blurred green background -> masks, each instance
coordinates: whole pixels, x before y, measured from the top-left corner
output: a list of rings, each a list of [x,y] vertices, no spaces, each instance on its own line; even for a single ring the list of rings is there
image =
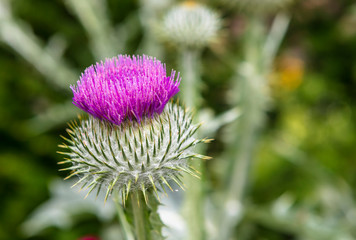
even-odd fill
[[[351,0],[300,0],[291,5],[288,11],[292,18],[287,34],[274,64],[274,72],[268,77],[271,98],[267,114],[267,123],[259,140],[253,164],[248,199],[251,206],[241,224],[236,230],[237,234],[247,234],[249,239],[356,239],[356,207],[355,203],[356,167],[355,161],[356,149],[356,4]],[[70,104],[71,94],[68,84],[73,84],[85,68],[100,59],[121,54],[147,54],[156,56],[166,63],[168,69],[179,69],[176,58],[177,50],[168,43],[156,39],[143,19],[149,15],[145,1],[120,0],[94,1],[103,7],[95,8],[102,26],[96,26],[76,11],[89,11],[84,7],[71,5],[71,1],[51,0],[0,0],[0,207],[0,239],[78,239],[86,234],[97,235],[118,220],[103,221],[91,213],[76,215],[71,226],[62,228],[57,226],[49,227],[33,236],[25,235],[23,224],[35,209],[50,198],[49,182],[66,175],[58,171],[57,162],[63,158],[56,153],[61,142],[59,135],[65,133],[66,121],[73,119],[80,111]],[[230,108],[231,80],[234,70],[231,63],[241,57],[241,37],[244,31],[245,16],[240,11],[226,6],[223,1],[203,1],[218,12],[223,19],[223,32],[219,42],[204,50],[202,63],[203,97],[203,106],[220,113]],[[223,169],[221,156],[225,150],[225,129],[221,128],[214,137],[216,141],[209,145],[208,153],[216,159],[207,162],[207,175],[213,186],[211,191],[221,188],[224,183],[215,179]],[[266,27],[270,24],[272,18],[266,17]]]

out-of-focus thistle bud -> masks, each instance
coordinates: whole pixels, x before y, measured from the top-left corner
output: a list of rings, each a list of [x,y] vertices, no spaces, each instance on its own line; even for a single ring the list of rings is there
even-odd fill
[[[241,8],[244,11],[251,13],[261,14],[274,12],[284,8],[288,6],[294,0],[234,0],[232,1],[228,0],[226,1],[230,4],[235,4]]]
[[[166,75],[165,65],[153,58],[145,56],[141,57],[134,57],[120,55],[90,67],[85,70],[76,86],[71,87],[74,94],[73,103],[88,113],[92,116],[81,118],[76,122],[70,123],[67,131],[70,138],[63,137],[67,143],[59,145],[69,151],[60,153],[68,156],[62,164],[66,163],[71,165],[63,169],[72,171],[68,177],[78,176],[79,180],[75,185],[79,184],[88,189],[88,194],[97,188],[97,195],[101,189],[105,189],[107,198],[113,190],[119,191],[124,201],[131,191],[142,191],[147,202],[146,191],[152,189],[157,193],[157,186],[173,188],[168,184],[171,179],[181,187],[180,176],[183,172],[196,175],[195,171],[188,165],[187,160],[191,158],[205,159],[207,157],[194,153],[193,149],[196,144],[210,141],[206,139],[200,140],[193,137],[199,126],[192,124],[192,116],[187,110],[172,102],[167,103],[179,90],[179,74],[176,78],[173,70],[170,76]]]
[[[206,46],[216,38],[221,25],[221,21],[217,14],[205,6],[193,1],[186,1],[179,5],[172,8],[165,16],[163,20],[161,29],[163,37],[167,40],[180,46],[198,48]]]

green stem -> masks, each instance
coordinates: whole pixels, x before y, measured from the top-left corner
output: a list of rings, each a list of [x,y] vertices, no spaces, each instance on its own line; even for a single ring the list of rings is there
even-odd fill
[[[186,175],[184,181],[187,186],[185,197],[184,209],[184,213],[186,218],[189,234],[188,239],[193,240],[200,240],[205,239],[204,228],[205,230],[204,221],[204,192],[203,181],[196,178],[190,175]],[[203,174],[203,165],[199,162],[193,161],[191,165],[198,171]],[[197,151],[201,152],[202,150],[196,148]]]
[[[228,150],[228,157],[230,160],[226,182],[228,185],[226,192],[220,222],[219,232],[217,238],[224,240],[230,239],[234,229],[243,216],[244,212],[243,202],[245,193],[247,188],[251,162],[258,134],[263,123],[264,113],[263,105],[265,100],[264,89],[266,84],[263,73],[263,60],[261,56],[261,48],[263,40],[263,31],[262,22],[257,18],[251,18],[250,25],[246,37],[243,49],[245,50],[245,62],[241,63],[237,72],[237,80],[235,90],[238,94],[239,98],[236,103],[242,108],[242,115],[232,127],[232,132],[234,132],[234,139]]]
[[[235,227],[244,215],[244,197],[248,184],[251,163],[253,159],[253,154],[260,131],[262,129],[264,122],[265,103],[268,99],[266,75],[270,72],[274,58],[287,29],[289,21],[288,17],[284,15],[278,15],[273,24],[271,30],[266,40],[263,23],[263,19],[258,16],[251,16],[249,20],[250,25],[246,34],[243,48],[245,51],[245,60],[238,69],[238,82],[236,89],[240,98],[237,103],[241,108],[243,112],[241,116],[232,128],[235,133],[235,138],[230,147],[229,154],[231,171],[226,180],[228,187],[225,196],[225,203],[223,206],[219,230],[218,239],[226,240],[230,238]]]
[[[251,87],[250,76],[247,75],[240,86],[240,90],[245,92],[245,93],[241,102],[241,108],[243,108],[243,112],[237,123],[235,125],[233,130],[237,135],[234,140],[229,153],[231,162],[229,165],[231,170],[227,181],[228,187],[225,197],[225,203],[223,207],[223,216],[220,225],[218,239],[230,239],[233,230],[242,217],[244,212],[243,203],[244,197],[248,184],[251,162],[253,157],[253,153],[260,128],[263,122],[263,109],[260,108],[260,103],[256,98],[260,93]]]
[[[117,192],[115,190],[115,194],[113,200],[115,204],[117,210],[119,221],[123,231],[124,237],[125,240],[134,240],[134,236],[131,230],[130,225],[127,220],[126,216],[122,207],[119,201],[119,197]]]
[[[205,239],[204,232],[204,214],[203,210],[204,206],[204,193],[203,182],[194,177],[187,175],[184,180],[187,186],[184,202],[184,213],[187,223],[189,234],[189,240],[200,240]],[[181,62],[182,76],[181,91],[183,102],[190,108],[199,109],[201,98],[199,88],[198,90],[200,79],[199,73],[200,65],[200,50],[185,49],[182,51]],[[203,164],[200,162],[193,161],[191,166],[203,174],[204,170]],[[195,150],[200,153],[205,150],[198,146]],[[199,131],[195,134],[199,135]]]
[[[268,35],[265,43],[263,49],[263,56],[265,60],[265,69],[269,70],[272,69],[273,61],[274,60],[278,50],[285,35],[288,29],[289,24],[290,20],[290,16],[284,13],[279,13],[275,18],[272,24],[271,29]]]
[[[200,104],[201,99],[200,98],[199,90],[198,88],[200,80],[199,74],[200,64],[199,57],[200,59],[200,51],[191,49],[183,49],[180,61],[182,77],[181,88],[181,95],[185,105],[191,108],[198,108]]]
[[[146,230],[145,215],[146,207],[140,192],[135,192],[137,193],[131,193],[130,196],[130,202],[131,208],[133,215],[134,225],[136,236],[136,240],[148,240],[149,238],[149,234]]]

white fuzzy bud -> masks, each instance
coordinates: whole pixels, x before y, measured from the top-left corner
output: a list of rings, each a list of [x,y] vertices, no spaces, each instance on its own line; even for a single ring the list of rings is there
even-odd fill
[[[205,6],[191,1],[187,1],[177,6],[172,8],[164,17],[161,29],[165,39],[179,45],[186,47],[203,47],[207,45],[216,38],[221,25],[220,20],[217,14]]]

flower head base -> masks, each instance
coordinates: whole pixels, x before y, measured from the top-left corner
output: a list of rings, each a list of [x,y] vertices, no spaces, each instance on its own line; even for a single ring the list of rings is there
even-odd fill
[[[140,57],[118,55],[120,56],[109,59],[91,66],[85,70],[76,86],[71,86],[74,95],[73,100],[73,104],[92,115],[100,119],[105,119],[119,126],[125,119],[141,121],[142,117],[152,117],[157,113],[161,113],[169,99],[175,95],[179,90],[179,74],[175,80],[175,73],[173,70],[170,76],[166,76],[166,69],[164,64],[154,58],[146,56]]]
[[[123,202],[131,191],[141,190],[145,194],[146,190],[152,187],[157,192],[157,184],[167,186],[172,189],[168,182],[171,179],[181,186],[179,178],[183,172],[195,175],[194,170],[189,167],[187,161],[191,158],[197,158],[204,159],[208,157],[197,154],[193,151],[195,145],[210,140],[204,139],[200,140],[193,137],[199,126],[192,124],[191,114],[184,109],[170,102],[161,114],[154,114],[153,118],[143,118],[140,123],[127,121],[118,126],[92,117],[77,124],[71,124],[68,130],[71,139],[63,138],[69,143],[60,146],[69,151],[64,153],[70,158],[60,163],[71,163],[70,167],[63,169],[72,171],[68,178],[75,175],[79,176],[79,181],[75,184],[81,184],[89,189],[88,194],[96,188],[98,193],[105,187],[106,199],[115,188],[121,191]]]
[[[170,41],[176,44],[180,45],[184,47],[204,47],[216,38],[218,31],[220,27],[220,21],[218,15],[208,8],[198,3],[192,1],[188,1],[175,7],[168,12],[164,18],[162,30],[165,38]]]

